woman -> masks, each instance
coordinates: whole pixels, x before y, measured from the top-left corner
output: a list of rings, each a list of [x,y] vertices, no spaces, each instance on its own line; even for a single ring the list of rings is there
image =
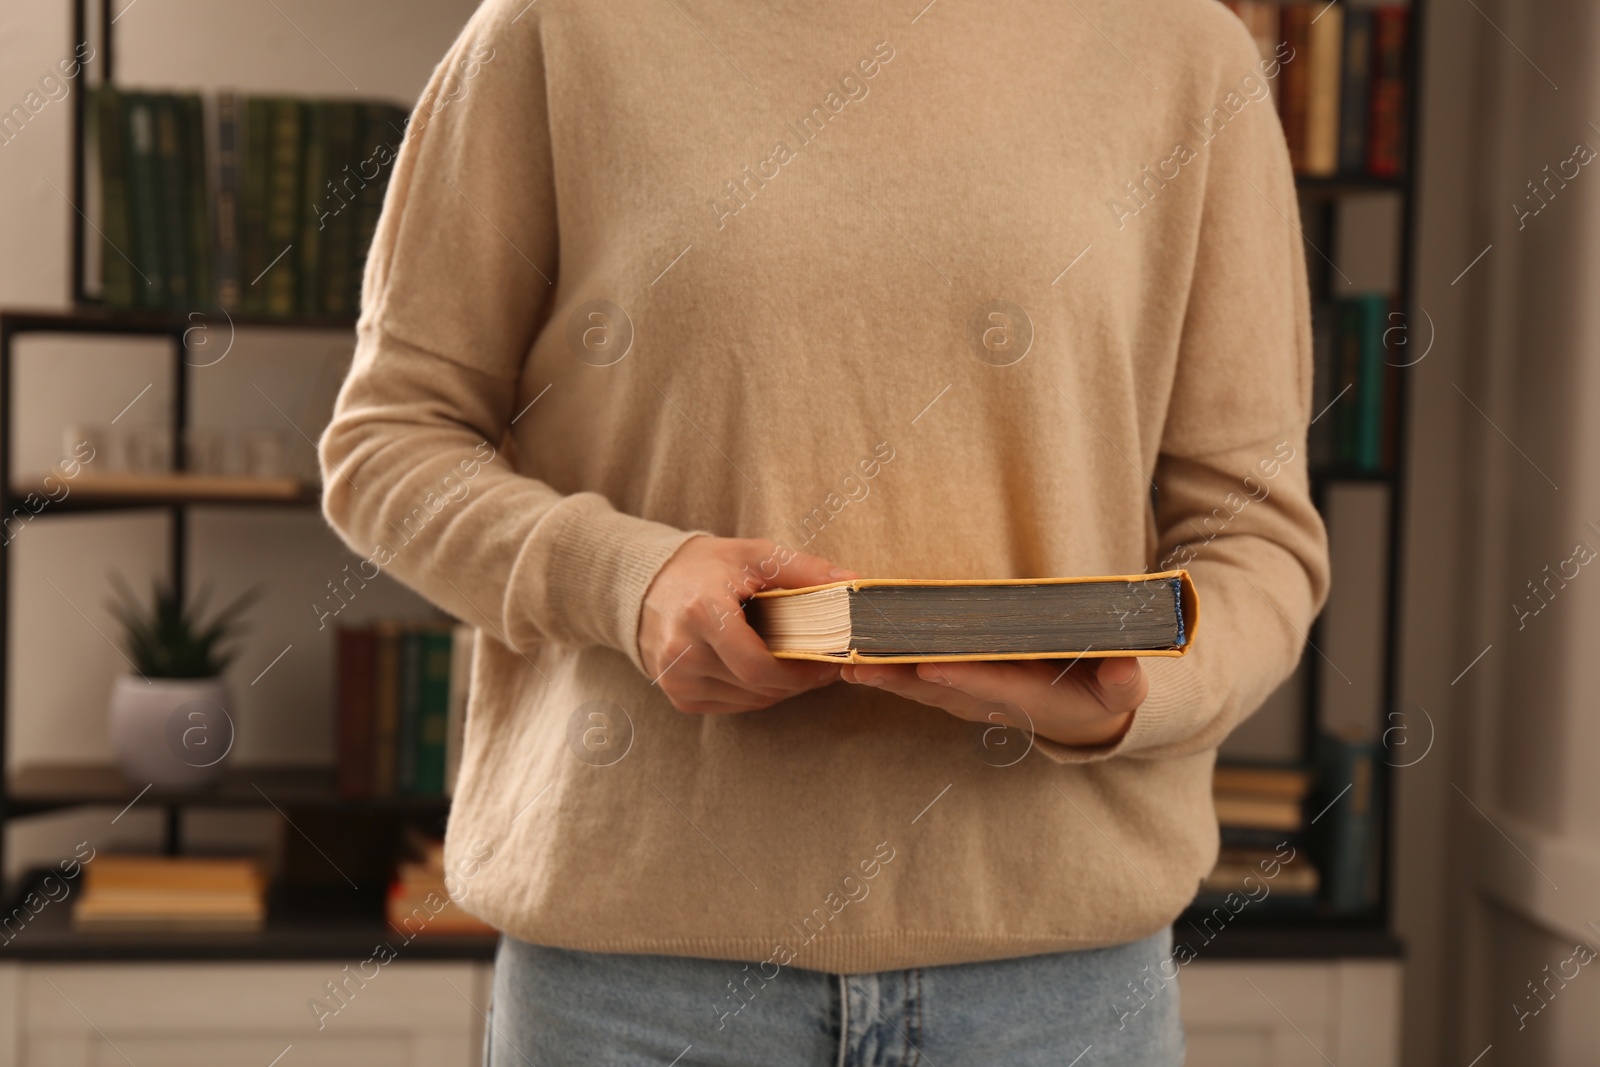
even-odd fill
[[[1328,584],[1324,533],[1307,491],[1308,305],[1292,175],[1260,61],[1243,27],[1215,0],[899,5],[488,0],[439,68],[401,148],[367,273],[356,360],[323,443],[327,514],[351,546],[480,631],[464,754],[446,846],[457,898],[502,930],[489,1041],[491,1063],[1068,1064],[1177,1064],[1183,1055],[1170,925],[1217,854],[1209,787],[1215,747],[1290,671]],[[1206,624],[1190,655],[1176,659],[846,668],[774,660],[738,610],[745,595],[850,576],[969,578],[1124,573],[1187,565],[1205,602]]]

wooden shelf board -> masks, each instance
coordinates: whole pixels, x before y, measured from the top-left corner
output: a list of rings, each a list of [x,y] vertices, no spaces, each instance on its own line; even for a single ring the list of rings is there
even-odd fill
[[[399,960],[492,960],[498,941],[498,935],[421,935],[407,941],[364,906],[320,913],[297,912],[272,899],[265,928],[255,932],[84,932],[71,928],[71,906],[82,886],[71,882],[73,889],[67,897],[47,904],[22,925],[5,947],[9,958],[38,961],[102,961],[147,962],[157,961],[328,960],[353,961],[367,959],[381,942],[392,946]],[[22,879],[16,892],[8,898],[4,914],[11,915],[27,891],[38,887],[43,871]]]
[[[173,504],[222,504],[309,505],[321,499],[318,490],[293,477],[266,478],[188,473],[144,474],[127,473],[95,474],[85,471],[70,479],[52,479],[48,487],[44,475],[21,478],[10,487],[10,496],[19,500],[31,493],[49,501],[37,514],[46,515],[53,511],[116,507],[158,506]],[[63,486],[68,490],[65,496],[55,501]]]
[[[217,783],[202,790],[187,792],[163,792],[153,788],[138,799],[138,807],[232,807],[318,807],[412,811],[431,814],[448,809],[449,798],[414,796],[359,799],[344,798],[337,790],[334,769],[324,766],[280,765],[229,766]],[[24,765],[12,773],[6,783],[4,807],[8,816],[86,805],[125,805],[133,802],[144,785],[130,782],[111,764],[63,763]]]
[[[192,328],[203,326],[208,329],[225,328],[229,325],[246,329],[294,329],[354,332],[354,318],[302,317],[278,318],[223,313],[214,308],[190,313],[108,308],[94,304],[66,310],[36,309],[7,309],[0,312],[0,329],[10,333],[54,333],[156,335],[177,336]]]

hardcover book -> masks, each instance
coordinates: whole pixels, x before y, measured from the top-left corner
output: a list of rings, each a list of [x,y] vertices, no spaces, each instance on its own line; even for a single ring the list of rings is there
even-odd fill
[[[745,606],[746,618],[778,658],[858,662],[921,662],[1123,656],[1178,656],[1191,647],[1198,616],[1198,598],[1186,570],[1159,573],[1086,578],[1011,579],[982,581],[859,579],[791,590],[757,592]]]

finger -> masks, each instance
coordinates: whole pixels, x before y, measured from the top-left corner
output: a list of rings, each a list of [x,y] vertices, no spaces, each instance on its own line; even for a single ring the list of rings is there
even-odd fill
[[[841,672],[847,681],[882,689],[902,697],[967,718],[984,715],[986,705],[992,706],[992,702],[987,702],[961,689],[928,681],[919,677],[915,668],[908,666],[876,666],[856,665]]]
[[[1132,657],[1113,657],[1102,660],[1095,674],[1095,679],[1101,703],[1110,711],[1118,714],[1136,710],[1144,701],[1148,694],[1149,682],[1138,660]]]
[[[774,657],[763,641],[741,616],[710,636],[712,650],[729,680],[750,688],[787,692],[803,691],[838,680],[838,666],[810,661],[780,660]]]
[[[769,559],[767,569],[762,572],[767,588],[799,588],[858,577],[852,570],[838,566],[824,558],[779,547]],[[775,569],[772,577],[766,578]]]

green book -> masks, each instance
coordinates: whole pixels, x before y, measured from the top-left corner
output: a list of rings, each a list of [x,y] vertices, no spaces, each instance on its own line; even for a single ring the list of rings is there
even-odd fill
[[[207,171],[204,109],[200,95],[191,93],[178,97],[186,171],[185,192],[187,200],[189,247],[189,295],[191,308],[210,311],[216,298],[213,283],[212,230],[210,222],[211,199]]]
[[[146,94],[131,93],[124,96],[125,152],[129,212],[131,219],[131,247],[128,251],[140,282],[135,288],[137,306],[145,308],[165,308],[168,302],[163,265],[163,246],[158,195],[159,180],[157,170],[155,114]]]
[[[156,171],[158,178],[158,205],[163,261],[166,266],[166,280],[169,309],[183,311],[191,306],[187,172],[179,103],[172,94],[158,94],[151,97],[155,125]]]
[[[396,737],[396,757],[395,790],[400,795],[413,795],[418,792],[417,781],[422,695],[422,672],[424,660],[423,633],[409,628],[401,637],[399,654],[398,721]]]
[[[117,90],[109,86],[101,86],[94,90],[94,109],[100,178],[100,219],[102,242],[102,296],[108,305],[117,308],[137,307],[136,284],[142,284],[129,260],[133,247],[128,200],[128,185],[124,158],[125,130],[123,98]]]
[[[404,139],[406,112],[391,105],[369,104],[362,107],[361,122],[361,151],[357,174],[364,183],[358,195],[353,255],[352,306],[358,310],[367,257],[375,236],[395,158]]]
[[[445,794],[446,753],[451,694],[452,635],[450,630],[427,630],[420,635],[421,645],[420,695],[415,790],[420,795],[441,796]]]
[[[269,316],[293,317],[297,307],[297,268],[300,257],[293,248],[300,237],[299,228],[302,169],[302,107],[297,100],[282,98],[271,101],[270,160],[267,182],[264,259],[266,275],[257,284],[265,286],[265,311]]]
[[[296,223],[299,234],[297,251],[298,267],[296,306],[301,315],[317,316],[322,311],[322,281],[324,266],[324,231],[318,216],[318,207],[323,198],[328,154],[327,132],[328,104],[311,100],[301,106],[302,122],[301,182]]]
[[[1313,794],[1312,807],[1320,812],[1311,828],[1311,842],[1321,875],[1323,900],[1333,911],[1344,914],[1364,913],[1377,906],[1380,894],[1379,875],[1379,816],[1382,800],[1377,763],[1379,748],[1376,742],[1324,733],[1315,738],[1315,756],[1318,786]]]
[[[354,240],[361,181],[359,176],[360,122],[359,104],[331,101],[326,107],[326,176],[318,195],[312,199],[321,231],[323,267],[321,309],[324,314],[344,318],[354,314]]]
[[[240,99],[235,93],[223,92],[217,96],[217,148],[218,162],[214,241],[214,281],[216,302],[230,312],[240,307],[240,142]]]
[[[1335,357],[1336,375],[1333,389],[1337,400],[1332,413],[1335,460],[1342,465],[1354,465],[1358,462],[1360,426],[1360,377],[1363,360],[1362,348],[1364,331],[1363,308],[1358,302],[1342,298],[1337,305],[1337,324],[1335,330]]]
[[[266,310],[266,288],[260,276],[270,261],[266,254],[268,182],[271,169],[270,153],[272,122],[271,102],[263,98],[247,98],[243,104],[243,151],[239,166],[239,306],[246,314],[263,315]]]
[[[1355,460],[1360,469],[1375,471],[1382,468],[1387,373],[1384,337],[1389,300],[1384,294],[1365,294],[1351,298],[1360,308],[1361,346],[1357,405],[1359,409],[1357,444]]]

